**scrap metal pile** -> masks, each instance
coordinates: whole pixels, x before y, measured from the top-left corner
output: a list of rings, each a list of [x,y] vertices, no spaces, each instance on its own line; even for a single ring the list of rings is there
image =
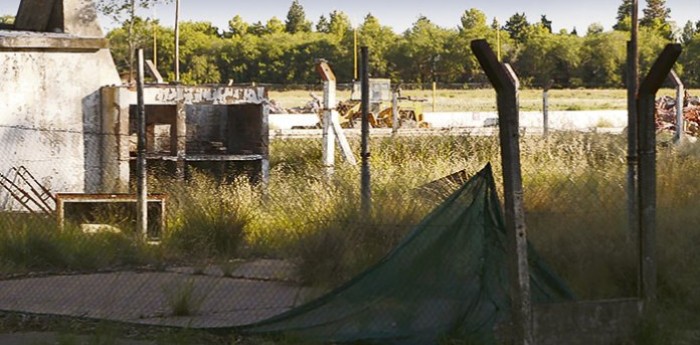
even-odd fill
[[[673,97],[665,96],[657,100],[656,105],[656,126],[657,130],[670,131],[676,131],[677,122],[676,119],[677,114],[676,110],[677,102]],[[695,96],[691,97],[686,91],[683,104],[684,132],[690,136],[700,137],[700,97]]]

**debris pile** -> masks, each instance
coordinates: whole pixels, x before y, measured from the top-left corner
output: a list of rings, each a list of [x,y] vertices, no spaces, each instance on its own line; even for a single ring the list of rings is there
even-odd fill
[[[677,122],[676,117],[677,102],[673,97],[665,96],[656,101],[656,126],[657,130],[666,131],[676,131]],[[700,97],[694,96],[693,98],[686,93],[683,101],[684,132],[690,136],[700,137]]]

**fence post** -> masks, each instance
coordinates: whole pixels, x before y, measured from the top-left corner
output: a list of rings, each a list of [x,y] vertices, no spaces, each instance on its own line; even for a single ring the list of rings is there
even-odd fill
[[[638,132],[637,123],[638,119],[636,102],[639,85],[639,60],[638,37],[638,0],[632,0],[631,13],[632,25],[630,39],[627,44],[627,74],[628,128],[627,184],[628,222],[630,237],[634,236],[639,218],[637,201],[638,199],[638,164],[637,149],[638,145],[637,140]]]
[[[137,87],[137,182],[137,230],[145,238],[147,238],[148,219],[147,214],[147,193],[146,170],[146,115],[144,97],[144,53],[143,49],[138,49]]]
[[[490,81],[496,90],[499,118],[499,132],[502,160],[504,187],[505,211],[505,224],[508,238],[509,264],[510,290],[512,314],[517,344],[528,345],[534,344],[530,287],[530,282],[527,247],[527,237],[523,206],[523,195],[519,143],[519,105],[518,94],[519,82],[517,77],[509,65],[500,63],[488,43],[484,40],[473,40],[471,44],[471,48]]]
[[[361,124],[361,157],[362,161],[361,168],[361,205],[362,211],[365,216],[369,215],[371,203],[370,169],[369,164],[370,153],[369,148],[369,108],[370,104],[369,95],[369,66],[368,47],[364,46],[361,49],[361,111],[362,115]]]
[[[668,75],[679,56],[682,49],[679,44],[668,44],[654,64],[646,77],[640,85],[637,103],[637,108],[639,112],[638,124],[639,186],[639,220],[638,224],[639,238],[639,270],[640,296],[644,302],[645,308],[655,303],[657,290],[656,235],[656,157],[655,98],[658,90]]]
[[[322,134],[322,146],[323,150],[322,154],[323,164],[326,170],[326,173],[329,177],[333,172],[335,161],[335,139],[332,128],[333,114],[333,110],[336,100],[336,80],[333,72],[325,61],[321,60],[316,65],[317,70],[323,79],[324,91],[323,97],[322,122],[323,129]]]
[[[684,114],[683,110],[684,104],[684,85],[680,78],[675,72],[676,71],[671,70],[669,74],[669,78],[676,88],[676,132],[674,136],[674,143],[680,143],[683,138],[684,134]]]

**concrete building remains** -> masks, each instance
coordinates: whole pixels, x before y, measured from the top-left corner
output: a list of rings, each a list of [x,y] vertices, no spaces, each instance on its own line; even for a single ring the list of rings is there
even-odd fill
[[[91,0],[22,0],[14,24],[0,27],[0,172],[7,178],[2,181],[17,181],[13,167],[25,167],[52,193],[105,193],[128,192],[129,178],[129,163],[133,152],[129,143],[134,140],[133,111],[136,101],[135,91],[121,83],[106,40],[98,23],[95,7]],[[182,168],[192,161],[247,161],[255,163],[265,179],[268,167],[267,98],[264,88],[243,89],[220,86],[191,87],[179,85],[152,85],[146,87],[147,120],[149,124],[149,158],[153,161],[175,161]],[[20,208],[8,191],[0,188],[0,210],[14,210]],[[172,139],[166,150],[158,150],[155,132],[169,132]]]

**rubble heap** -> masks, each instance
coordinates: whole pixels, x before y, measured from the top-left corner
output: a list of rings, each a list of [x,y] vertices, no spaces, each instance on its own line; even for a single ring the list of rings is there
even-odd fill
[[[668,131],[676,131],[676,112],[677,102],[673,97],[665,96],[656,101],[656,126],[657,130]],[[683,104],[683,110],[685,122],[684,125],[684,132],[689,135],[697,137],[700,137],[700,97],[694,96],[693,98],[686,93]]]

